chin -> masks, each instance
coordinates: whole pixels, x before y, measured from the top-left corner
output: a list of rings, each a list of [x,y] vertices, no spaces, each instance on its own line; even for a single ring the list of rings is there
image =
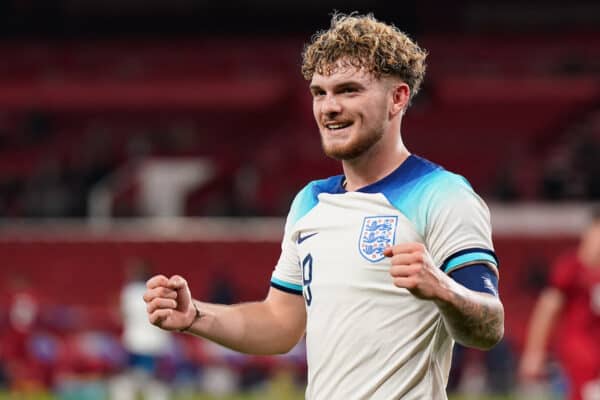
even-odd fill
[[[322,145],[324,152],[327,156],[340,161],[346,161],[358,158],[368,152],[379,140],[382,136],[371,136],[362,139],[364,140],[356,140],[348,142],[344,144],[328,144],[323,141]]]
[[[358,157],[364,153],[364,150],[355,146],[328,146],[324,145],[323,148],[324,153],[329,157],[335,159],[339,161],[350,160],[354,159]]]

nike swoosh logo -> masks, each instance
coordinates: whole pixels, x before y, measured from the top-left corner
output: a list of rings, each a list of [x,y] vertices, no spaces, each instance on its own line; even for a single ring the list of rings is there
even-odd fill
[[[298,235],[297,244],[300,244],[306,240],[318,234],[320,232],[314,232],[314,233],[303,236],[301,236],[301,234]]]

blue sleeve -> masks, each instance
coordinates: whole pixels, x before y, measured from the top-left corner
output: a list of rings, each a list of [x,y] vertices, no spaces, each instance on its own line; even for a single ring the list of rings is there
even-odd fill
[[[487,266],[483,264],[475,264],[460,268],[459,268],[451,272],[449,276],[459,283],[471,290],[491,294],[498,297],[498,278],[494,272]]]

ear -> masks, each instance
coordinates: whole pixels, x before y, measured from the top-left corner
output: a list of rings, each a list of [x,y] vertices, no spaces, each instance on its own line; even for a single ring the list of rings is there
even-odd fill
[[[398,114],[403,112],[407,108],[410,97],[410,90],[409,86],[405,82],[397,81],[392,84],[391,89],[391,98],[392,102],[390,110],[390,117],[394,117]]]

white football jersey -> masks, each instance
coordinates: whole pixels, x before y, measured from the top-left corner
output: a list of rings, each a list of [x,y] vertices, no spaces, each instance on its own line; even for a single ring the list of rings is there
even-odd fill
[[[406,242],[419,242],[424,244],[435,263],[447,273],[470,264],[487,264],[496,272],[497,260],[493,251],[489,212],[484,202],[474,192],[465,179],[419,157],[411,155],[400,167],[382,180],[354,192],[346,192],[342,185],[344,177],[340,175],[310,183],[296,196],[287,219],[280,258],[272,275],[271,285],[278,289],[304,296],[307,313],[306,339],[307,343],[308,380],[306,398],[312,400],[396,399],[411,400],[435,400],[447,398],[445,390],[450,366],[453,342],[435,303],[414,297],[408,290],[394,286],[389,272],[390,260],[383,255],[383,250],[390,245]]]

